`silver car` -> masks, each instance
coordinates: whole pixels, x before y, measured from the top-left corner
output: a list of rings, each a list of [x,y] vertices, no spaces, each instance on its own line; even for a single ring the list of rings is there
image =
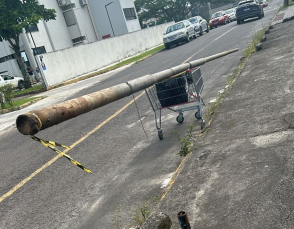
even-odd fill
[[[177,45],[182,42],[189,42],[192,37],[195,38],[196,38],[196,33],[194,29],[194,26],[187,20],[183,20],[172,25],[167,28],[166,33],[163,34],[163,42],[167,50],[168,49],[169,49],[171,45],[177,44],[175,45]]]
[[[194,27],[194,29],[198,35],[202,36],[204,31],[206,31],[207,34],[209,32],[209,28],[206,20],[204,19],[200,16],[196,16],[194,17],[193,17],[187,20],[192,23]]]

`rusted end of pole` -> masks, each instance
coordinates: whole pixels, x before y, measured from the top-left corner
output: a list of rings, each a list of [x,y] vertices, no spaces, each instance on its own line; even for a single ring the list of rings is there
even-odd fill
[[[19,132],[23,134],[24,135],[33,135],[37,133],[41,130],[42,127],[40,122],[36,116],[32,114],[28,113],[17,116],[16,125],[16,126]]]
[[[186,212],[182,211],[181,210],[178,214],[178,218],[181,228],[182,229],[191,229],[190,225]]]

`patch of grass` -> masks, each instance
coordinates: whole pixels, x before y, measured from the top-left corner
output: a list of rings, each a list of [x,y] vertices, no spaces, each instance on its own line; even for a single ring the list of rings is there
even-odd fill
[[[150,214],[150,208],[146,205],[142,207],[138,207],[136,210],[136,213],[134,217],[134,220],[137,225],[138,225],[137,227],[138,229],[138,226],[142,226],[142,225],[146,220]]]
[[[175,130],[173,132],[177,138],[180,145],[180,150],[178,154],[180,156],[186,156],[191,150],[192,145],[193,147],[193,134],[194,128],[192,124],[190,124],[188,128],[187,134],[183,137],[181,137],[180,132]]]
[[[264,27],[259,33],[254,33],[253,38],[253,40],[250,45],[246,48],[245,53],[245,58],[247,58],[253,53],[256,51],[255,47],[261,40],[262,36],[264,36],[265,32],[268,28]]]
[[[30,88],[17,91],[13,92],[12,95],[13,97],[27,94],[33,92],[37,92],[43,89],[43,85],[36,85],[38,86],[34,86]]]
[[[40,97],[34,97],[32,98],[26,98],[15,100],[11,103],[13,103],[13,106],[11,106],[7,104],[5,107],[7,109],[13,108],[14,107],[18,107],[26,103],[36,99]]]

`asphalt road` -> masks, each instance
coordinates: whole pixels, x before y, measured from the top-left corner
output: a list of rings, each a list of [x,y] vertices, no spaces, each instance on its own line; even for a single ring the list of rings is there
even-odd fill
[[[177,156],[179,145],[172,131],[177,130],[184,134],[191,123],[200,131],[200,122],[196,120],[192,111],[184,114],[185,120],[183,124],[178,124],[175,120],[176,114],[167,111],[163,111],[163,124],[164,140],[160,141],[157,136],[153,113],[146,96],[138,93],[134,96],[141,95],[136,102],[148,139],[146,137],[139,120],[135,104],[130,96],[113,103],[40,132],[37,136],[49,140],[56,141],[73,148],[67,153],[93,171],[93,175],[86,173],[63,158],[58,159],[53,151],[32,140],[27,136],[23,136],[14,129],[7,131],[0,136],[0,165],[1,169],[0,178],[0,228],[6,229],[11,228],[82,228],[86,229],[99,228],[128,228],[135,225],[136,210],[145,206],[152,208],[156,207],[156,202],[166,191],[166,184],[180,165],[182,158]],[[245,49],[253,38],[253,34],[267,25],[280,5],[282,1],[273,0],[265,11],[265,17],[261,20],[253,20],[237,26],[235,22],[217,28],[189,43],[161,52],[118,73],[78,92],[71,97],[76,97],[109,87],[150,73],[154,73],[186,62],[211,55],[234,48],[240,48],[238,52],[206,64],[201,67],[205,85],[203,97],[206,104],[216,96],[219,90],[225,87],[228,81],[228,76],[234,72]]]

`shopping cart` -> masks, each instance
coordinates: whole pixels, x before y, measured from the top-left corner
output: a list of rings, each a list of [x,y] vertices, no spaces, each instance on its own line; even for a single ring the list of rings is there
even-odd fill
[[[189,69],[168,79],[169,80],[162,81],[144,90],[145,91],[155,115],[155,121],[156,127],[158,131],[158,136],[161,141],[163,138],[163,133],[161,127],[161,109],[168,109],[179,114],[176,119],[177,123],[182,123],[184,120],[183,112],[191,110],[198,109],[194,116],[198,119],[201,119],[201,131],[205,126],[205,121],[203,118],[203,111],[204,103],[200,95],[201,95],[204,86],[200,68],[193,69]],[[158,113],[158,119],[157,116],[157,111]]]

